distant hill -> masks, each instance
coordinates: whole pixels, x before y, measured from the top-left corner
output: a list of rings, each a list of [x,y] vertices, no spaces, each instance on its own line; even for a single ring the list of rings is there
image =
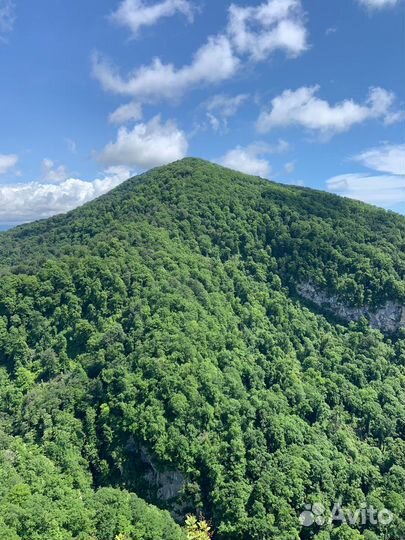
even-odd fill
[[[405,534],[405,339],[403,307],[405,303],[405,217],[369,205],[306,188],[286,186],[239,173],[199,159],[188,158],[129,179],[108,194],[68,213],[0,233],[0,477],[0,539],[46,540],[166,540],[186,538],[182,526],[186,513],[203,514],[213,525],[216,540],[287,540],[296,539],[369,540],[397,538]],[[394,512],[392,524],[301,525],[298,516],[306,504],[317,502],[330,509],[336,501],[353,510],[364,504]]]

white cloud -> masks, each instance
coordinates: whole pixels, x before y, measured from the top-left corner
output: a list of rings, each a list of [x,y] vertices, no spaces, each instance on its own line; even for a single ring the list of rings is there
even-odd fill
[[[42,176],[42,181],[52,183],[59,183],[65,181],[69,175],[64,165],[55,166],[55,163],[51,159],[45,158],[41,162]]]
[[[257,6],[242,7],[233,3],[229,8],[229,20],[227,30],[233,45],[240,54],[246,54],[256,61],[263,60],[278,49],[285,50],[290,56],[296,56],[305,51],[307,47],[307,35],[300,0],[269,0]]]
[[[196,52],[191,63],[180,68],[176,68],[173,64],[163,64],[159,58],[155,58],[149,66],[142,66],[137,69],[126,78],[122,78],[118,72],[104,59],[97,55],[93,56],[93,73],[105,90],[115,93],[131,96],[140,102],[153,102],[163,98],[170,99],[179,99],[189,88],[206,84],[211,84],[226,80],[234,75],[239,65],[239,60],[234,54],[228,39],[222,35],[208,38],[207,43]]]
[[[10,171],[16,165],[18,161],[18,156],[15,154],[0,154],[0,175],[5,174],[5,173]]]
[[[399,144],[395,145],[387,144],[366,150],[354,157],[354,160],[360,162],[365,166],[376,171],[388,173],[396,175],[405,175],[405,144]]]
[[[207,117],[214,131],[226,130],[228,121],[229,118],[235,115],[238,110],[248,98],[248,94],[239,94],[235,96],[230,96],[223,94],[218,94],[211,97],[205,104],[207,112]]]
[[[329,179],[326,183],[329,190],[338,194],[355,199],[385,207],[389,207],[395,204],[405,202],[405,176],[384,175],[380,175],[360,173],[349,173],[336,176]]]
[[[73,178],[69,178],[58,184],[53,184],[38,182],[0,186],[0,222],[9,224],[25,222],[48,217],[52,215],[68,211],[105,193],[129,177],[130,171],[124,168],[111,168],[106,170],[103,177],[90,181]]]
[[[206,115],[210,124],[212,129],[215,131],[219,131],[222,129],[226,129],[227,125],[226,119],[223,123],[218,117],[207,111]]]
[[[328,189],[336,193],[355,199],[385,207],[391,207],[397,204],[405,202],[405,144],[386,144],[366,150],[352,158],[366,167],[379,172],[365,173],[350,173],[339,175],[329,179],[327,182]]]
[[[295,169],[295,163],[293,162],[288,162],[284,164],[284,169],[287,174],[291,174]]]
[[[393,111],[388,111],[386,115],[384,117],[384,124],[389,125],[396,123],[401,122],[405,119],[405,111],[401,110],[395,110]]]
[[[230,96],[223,94],[218,94],[211,97],[206,103],[206,107],[208,111],[219,111],[223,117],[230,117],[234,115],[242,104],[247,100],[249,94],[239,94],[235,96]]]
[[[328,27],[325,31],[325,35],[328,36],[329,36],[336,33],[337,31],[337,27]]]
[[[75,154],[77,151],[77,145],[75,141],[73,139],[69,138],[65,138],[65,142],[69,151],[73,154]]]
[[[193,20],[194,9],[192,4],[186,0],[165,0],[151,5],[147,5],[141,0],[123,0],[116,11],[110,16],[111,20],[120,25],[128,27],[134,36],[138,34],[141,27],[154,25],[160,18],[174,16],[177,12],[185,15],[189,21]]]
[[[352,126],[373,118],[379,118],[390,121],[395,113],[392,109],[395,98],[393,93],[378,87],[370,89],[368,96],[364,103],[357,103],[350,99],[332,105],[316,96],[320,86],[302,87],[296,90],[286,90],[280,95],[274,98],[271,103],[272,107],[270,111],[262,111],[257,122],[257,128],[259,132],[266,132],[278,126],[300,125],[311,130],[315,130],[328,136],[349,130]]]
[[[92,57],[92,73],[106,91],[118,94],[131,96],[137,103],[153,103],[163,99],[179,100],[184,93],[193,88],[222,82],[229,79],[235,75],[242,63],[242,56],[248,56],[250,60],[258,61],[264,59],[276,50],[284,50],[291,56],[295,56],[307,49],[304,21],[300,0],[269,0],[258,6],[241,7],[231,4],[227,24],[222,34],[208,37],[207,42],[196,51],[190,63],[178,68],[171,63],[164,63],[157,57],[148,65],[143,65],[124,76],[104,58],[97,54]],[[167,0],[151,6],[145,6],[141,0],[125,0],[112,18],[119,18],[123,24],[132,25],[135,33],[147,19],[151,24],[161,16],[163,12],[172,13],[175,5],[177,11],[181,11],[180,7],[186,8],[190,3],[183,0]]]
[[[125,123],[129,121],[139,121],[142,117],[142,106],[138,103],[133,102],[126,104],[122,105],[110,114],[109,119],[110,123],[120,124]]]
[[[286,183],[289,185],[297,186],[300,187],[304,187],[305,185],[305,181],[301,179],[294,179],[287,182],[283,182]]]
[[[382,9],[388,7],[392,7],[398,4],[398,0],[358,0],[359,3],[370,9]]]
[[[280,139],[274,144],[270,144],[262,142],[256,142],[244,147],[238,146],[230,150],[216,161],[221,165],[250,174],[265,177],[267,177],[271,171],[271,167],[269,161],[262,156],[270,154],[277,154],[286,152],[291,148],[287,141]]]
[[[148,122],[136,124],[133,129],[128,131],[125,127],[121,127],[118,131],[116,142],[109,142],[102,151],[99,156],[99,160],[109,165],[116,165],[135,166],[145,169],[164,164],[183,158],[187,153],[188,143],[184,132],[178,129],[175,121],[168,121],[165,123],[161,123],[160,116],[156,116]]]
[[[274,145],[267,145],[267,146],[269,153],[281,153],[288,152],[291,148],[290,144],[286,141],[282,139],[278,139],[278,142]]]
[[[218,163],[226,167],[240,171],[249,174],[265,177],[271,172],[271,166],[267,159],[259,156],[263,154],[254,144],[246,147],[237,146],[236,148],[230,150],[218,160]]]
[[[13,29],[14,24],[15,20],[15,2],[12,0],[0,0],[0,42],[7,43],[7,36]]]

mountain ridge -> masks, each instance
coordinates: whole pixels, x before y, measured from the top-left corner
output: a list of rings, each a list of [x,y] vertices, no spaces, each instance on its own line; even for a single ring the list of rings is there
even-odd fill
[[[296,186],[288,186],[241,173],[197,158],[185,158],[169,165],[156,168],[129,179],[101,197],[67,213],[17,227],[0,235],[0,256],[3,262],[7,260],[7,239],[9,247],[17,238],[21,247],[28,238],[37,236],[42,250],[49,237],[49,243],[58,244],[58,228],[68,227],[71,221],[77,232],[76,236],[70,234],[72,245],[76,244],[85,243],[86,239],[80,230],[80,219],[91,218],[96,225],[88,233],[89,239],[117,217],[122,221],[129,221],[143,218],[153,222],[153,207],[142,208],[140,201],[145,195],[152,196],[147,190],[152,191],[156,201],[157,219],[159,210],[169,211],[173,223],[159,225],[171,229],[183,219],[175,209],[181,209],[182,200],[188,204],[206,196],[210,189],[217,189],[216,178],[223,171],[221,179],[222,203],[230,208],[229,218],[232,219],[232,199],[237,196],[239,207],[250,212],[249,203],[256,211],[267,210],[261,199],[269,198],[279,210],[281,204],[303,214],[302,222],[305,216],[312,218],[313,226],[328,225],[328,241],[332,244],[339,244],[333,233],[333,227],[338,226],[337,219],[350,219],[353,224],[352,230],[343,231],[355,237],[357,225],[369,227],[369,234],[364,236],[366,241],[384,243],[375,236],[386,234],[389,229],[377,225],[387,223],[392,234],[394,225],[400,234],[397,241],[400,252],[405,250],[405,218],[397,214],[355,201],[324,192]],[[195,190],[193,176],[200,169],[205,171],[204,178],[205,185],[198,184]],[[195,203],[193,209],[195,217],[208,222],[205,216],[199,217],[200,209]],[[207,209],[208,214],[216,204],[216,200],[210,200]],[[402,275],[397,278],[404,279],[404,261],[399,263]],[[103,217],[103,222],[97,223],[97,214],[99,208]],[[155,186],[154,177],[166,177]],[[176,176],[177,184],[172,183],[171,170]],[[322,286],[322,279],[315,280],[314,286]],[[347,243],[347,239],[341,238],[340,243]],[[253,197],[248,190],[256,190]],[[291,219],[297,219],[291,211]],[[401,298],[405,299],[405,294],[402,290]],[[331,287],[329,293],[336,292]],[[207,235],[213,235],[211,229]],[[295,249],[292,245],[287,249]]]
[[[375,205],[346,197],[315,188],[290,184],[286,184],[282,182],[278,182],[271,179],[245,173],[218,164],[202,158],[189,156],[165,165],[158,166],[139,174],[132,176],[114,188],[94,199],[85,203],[77,208],[45,218],[41,218],[32,222],[19,224],[6,231],[0,231],[0,234],[16,230],[35,223],[42,223],[50,219],[54,219],[69,215],[79,209],[92,204],[96,201],[101,200],[109,196],[109,194],[118,190],[128,183],[142,182],[144,176],[154,171],[158,171],[165,168],[179,164],[186,165],[186,166],[196,164],[221,168],[226,171],[231,171],[252,179],[256,179],[267,182],[271,185],[293,190],[310,192],[316,194],[316,193],[328,196],[334,200],[340,200],[347,201],[349,205],[353,204],[353,208],[364,206],[375,209],[378,212],[382,212],[396,215],[404,217],[393,210],[383,208]]]

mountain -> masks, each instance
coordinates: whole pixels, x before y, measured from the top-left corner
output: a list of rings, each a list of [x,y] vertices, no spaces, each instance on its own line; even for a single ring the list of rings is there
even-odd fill
[[[405,337],[403,308],[405,297],[405,218],[394,213],[318,191],[281,185],[190,157],[130,179],[111,192],[71,212],[0,233],[0,473],[0,539],[162,540],[200,538],[182,527],[186,513],[206,516],[219,540],[309,539],[368,540],[398,538],[405,533]],[[298,517],[305,506],[317,502],[328,510],[337,502],[352,510],[366,506],[393,512],[392,523],[301,524]]]

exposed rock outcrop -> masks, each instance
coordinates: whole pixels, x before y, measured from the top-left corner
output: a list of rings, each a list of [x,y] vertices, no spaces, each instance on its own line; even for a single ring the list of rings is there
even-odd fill
[[[193,509],[193,502],[187,489],[189,480],[184,473],[176,469],[170,467],[169,464],[160,462],[146,446],[131,435],[128,439],[125,448],[129,458],[125,466],[126,467],[125,476],[129,479],[127,487],[149,502],[170,511],[175,520],[181,521],[187,513]]]
[[[389,301],[382,307],[374,309],[369,306],[358,307],[354,307],[346,305],[335,295],[328,295],[327,292],[317,288],[310,282],[297,284],[297,292],[304,298],[312,302],[320,308],[347,322],[353,321],[357,321],[363,316],[368,319],[371,326],[384,332],[391,333],[398,331],[401,328],[405,328],[405,307],[397,302]]]
[[[148,467],[148,471],[144,474],[145,479],[152,485],[156,487],[158,498],[163,501],[167,501],[176,497],[182,492],[186,481],[185,476],[180,471],[172,470],[159,470],[154,463],[147,449],[143,446],[141,446],[141,459]]]
[[[182,520],[191,507],[191,501],[185,492],[187,481],[186,476],[181,472],[177,470],[173,470],[157,466],[148,450],[145,446],[141,445],[140,450],[141,459],[146,468],[143,477],[153,491],[158,501],[164,505],[169,505],[171,513],[175,520]]]

